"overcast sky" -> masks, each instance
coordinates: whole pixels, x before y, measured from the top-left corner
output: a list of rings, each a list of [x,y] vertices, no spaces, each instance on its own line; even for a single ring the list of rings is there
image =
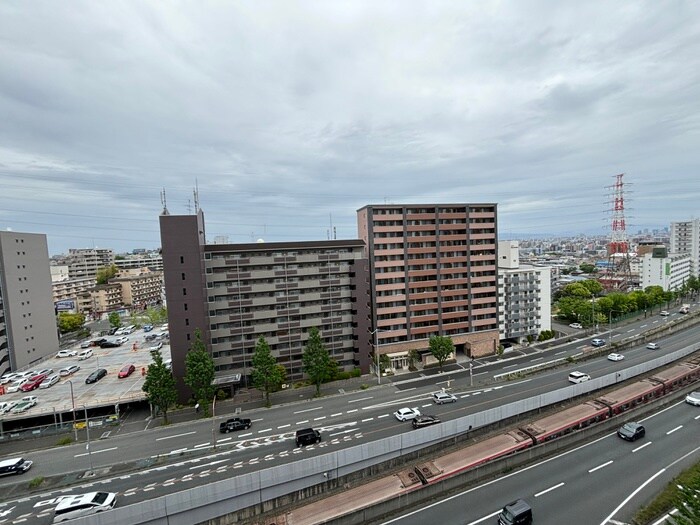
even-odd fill
[[[50,254],[94,246],[122,251],[158,247],[162,189],[171,214],[188,214],[194,209],[193,190],[197,183],[209,240],[224,234],[231,242],[325,240],[332,222],[338,239],[356,238],[356,210],[364,205],[388,203],[497,202],[500,237],[541,233],[609,233],[614,175],[624,173],[628,232],[700,216],[700,2],[596,2],[508,1],[498,2],[256,1],[242,2],[44,2],[0,1],[0,229],[47,234]]]

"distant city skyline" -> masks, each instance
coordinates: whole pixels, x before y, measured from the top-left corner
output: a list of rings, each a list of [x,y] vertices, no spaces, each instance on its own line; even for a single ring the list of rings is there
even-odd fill
[[[697,147],[700,105],[700,4],[641,1],[632,5],[595,1],[577,4],[518,1],[467,3],[427,3],[323,2],[222,3],[81,2],[49,4],[30,1],[0,3],[0,188],[0,229],[47,234],[50,254],[99,245],[124,253],[133,247],[157,248],[160,243],[158,224],[163,189],[170,214],[192,213],[195,187],[207,219],[207,238],[227,236],[230,243],[356,238],[356,210],[366,205],[467,202],[498,203],[498,236],[606,234],[613,206],[612,189],[617,174],[624,173],[627,232],[663,227],[698,216],[700,152]]]

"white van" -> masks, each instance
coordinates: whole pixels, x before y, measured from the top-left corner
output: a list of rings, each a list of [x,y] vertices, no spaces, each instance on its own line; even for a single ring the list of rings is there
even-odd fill
[[[31,468],[33,462],[20,457],[21,458],[14,458],[6,460],[0,461],[0,476],[15,474],[20,474],[25,472]]]
[[[574,371],[569,374],[568,378],[569,382],[574,383],[581,383],[587,381],[591,379],[590,375],[578,371]]]
[[[122,335],[129,335],[134,332],[136,328],[135,325],[129,325],[122,328]]]

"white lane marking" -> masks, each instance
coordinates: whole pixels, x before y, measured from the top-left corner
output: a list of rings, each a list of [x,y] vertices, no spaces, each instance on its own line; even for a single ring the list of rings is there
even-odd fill
[[[475,525],[479,523],[481,523],[494,517],[498,515],[501,511],[499,509],[498,511],[483,517],[475,521],[473,521],[467,524],[468,525]]]
[[[330,418],[331,417],[335,417],[340,416],[342,415],[342,411],[341,413],[337,413],[331,414]]]
[[[645,325],[641,325],[640,328],[644,328],[648,326],[647,324],[643,324]],[[659,320],[655,321],[653,322],[659,322],[657,321]]]
[[[644,444],[632,450],[633,453],[643,449],[644,448],[652,444],[652,443],[653,442],[649,441]]]
[[[373,399],[373,396],[369,396],[371,397],[358,398],[358,399],[349,400],[348,403],[352,403],[359,402],[367,400]]]
[[[92,450],[91,453],[93,454],[110,451],[115,450],[117,450],[118,447],[114,447],[105,449],[97,450]],[[74,457],[80,457],[88,455],[90,452],[88,453],[84,453],[75,455]]]
[[[667,470],[664,468],[659,471],[643,483],[622,501],[619,506],[614,509],[601,523],[600,525],[606,525],[619,510],[625,505],[638,493],[643,490],[645,486],[649,484],[657,477]]]
[[[555,356],[557,355],[561,355],[567,352],[566,350],[562,351],[561,351],[554,354]]]
[[[502,367],[502,369],[505,369],[512,368],[520,365],[516,364],[513,364],[511,365],[510,365]]]
[[[321,420],[326,419],[326,416],[322,416],[320,417],[314,418],[314,421],[318,421]]]
[[[211,445],[210,444],[209,442],[205,443],[204,443],[196,445],[192,448],[199,448],[207,446]]]
[[[613,463],[613,460],[610,460],[600,465],[589,470],[588,469],[588,473],[591,473],[603,468]]]
[[[258,430],[258,434],[259,433],[271,432],[272,430],[272,428],[268,428],[266,429]]]
[[[240,438],[252,436],[254,434],[251,432],[244,434],[239,434],[238,438],[239,437]]]
[[[371,421],[375,418],[369,418],[365,419],[362,419],[361,422],[366,422]]]
[[[353,410],[349,410],[345,413],[353,413],[359,411],[356,409],[351,409]]]
[[[413,387],[409,388],[397,391],[396,393],[404,393],[409,391],[416,390],[416,387]]]
[[[156,438],[156,441],[166,440],[185,436],[194,434],[197,432],[195,431],[190,431],[192,432],[188,432],[176,435],[163,437],[159,438]]]
[[[635,331],[635,329],[631,329],[627,331],[627,333],[631,333]]]
[[[538,497],[563,486],[566,484],[563,482],[560,483],[542,491],[538,493],[534,494],[534,497]]]
[[[421,408],[424,408],[433,406],[432,402],[427,404],[421,405]]]
[[[291,424],[287,424],[283,425],[276,427],[279,429],[291,427]]]
[[[537,357],[539,358],[532,359],[531,362],[540,361],[538,360],[542,360],[545,358],[543,357]]]
[[[298,414],[307,412],[314,411],[322,409],[322,407],[314,407],[316,408],[312,408],[298,411],[293,412],[293,414]]]
[[[683,425],[679,425],[679,426],[667,432],[666,435],[669,435],[682,428],[683,428]]]
[[[300,421],[295,424],[300,425],[305,424],[309,422],[309,420],[302,420],[304,421]]]
[[[700,415],[699,415],[694,418],[696,420],[700,419]]]
[[[377,416],[378,419],[381,418],[389,417],[389,414],[385,414]]]

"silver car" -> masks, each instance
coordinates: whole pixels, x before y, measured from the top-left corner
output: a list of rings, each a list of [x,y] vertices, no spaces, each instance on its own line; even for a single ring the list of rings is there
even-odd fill
[[[696,406],[700,406],[700,391],[695,391],[687,395],[685,399],[686,403]]]

